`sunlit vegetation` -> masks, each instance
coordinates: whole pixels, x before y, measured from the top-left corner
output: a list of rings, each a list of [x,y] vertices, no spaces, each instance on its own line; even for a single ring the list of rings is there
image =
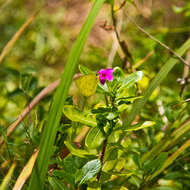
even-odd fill
[[[0,2],[0,150],[0,190],[102,190],[190,190],[190,95],[189,91],[190,43],[190,2],[183,0],[167,0],[163,1],[143,0],[48,0],[44,1],[4,0]]]

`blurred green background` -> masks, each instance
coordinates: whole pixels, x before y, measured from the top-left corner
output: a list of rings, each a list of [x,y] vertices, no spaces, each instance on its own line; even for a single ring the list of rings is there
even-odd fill
[[[3,135],[8,126],[13,122],[32,99],[46,86],[60,77],[73,43],[76,38],[92,4],[87,0],[53,0],[49,1],[15,0],[2,0],[0,3],[0,53],[12,37],[34,12],[38,10],[47,2],[47,6],[41,9],[38,15],[30,25],[29,25],[0,65],[0,128]],[[138,70],[143,70],[145,74],[144,80],[140,86],[142,91],[146,88],[149,82],[155,75],[170,56],[172,55],[162,47],[139,31],[127,18],[125,14],[126,13],[133,17],[140,26],[173,49],[177,49],[189,36],[190,30],[190,2],[186,0],[158,0],[160,1],[146,0],[137,1],[133,0],[134,5],[128,2],[122,10],[117,13],[118,22],[121,21],[120,39],[125,40],[134,61],[134,65],[144,58],[148,53],[153,52],[151,57],[136,68]],[[81,58],[80,63],[95,71],[101,68],[106,68],[113,44],[113,30],[110,29],[112,25],[111,19],[110,6],[105,4],[97,19],[89,38]],[[11,156],[18,157],[22,166],[29,156],[33,149],[28,150],[27,144],[29,136],[26,128],[30,120],[26,120],[20,126],[20,130],[15,131],[15,135],[10,137],[9,149],[4,156],[0,156],[1,163],[3,163],[6,156],[10,158]],[[182,78],[184,67],[183,63],[179,63],[169,74],[161,87],[162,94],[161,98],[164,104],[169,104],[180,100],[179,94],[182,87],[177,82],[177,78]],[[31,116],[38,123],[48,111],[52,94],[41,101],[34,111]],[[156,91],[145,111],[141,113],[144,118],[149,118],[154,107],[155,99],[158,95]],[[119,47],[118,51],[112,63],[112,66],[122,66],[123,53]],[[184,94],[184,99],[190,97],[189,86]],[[171,118],[169,119],[175,120],[175,114]],[[122,1],[117,1],[118,7]],[[168,107],[168,113],[173,112]],[[160,117],[155,114],[155,118]],[[34,139],[39,137],[32,136]],[[19,157],[23,154],[23,158]]]

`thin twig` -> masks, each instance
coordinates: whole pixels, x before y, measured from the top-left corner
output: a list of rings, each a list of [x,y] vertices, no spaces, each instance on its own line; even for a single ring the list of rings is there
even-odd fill
[[[171,107],[174,108],[175,108],[185,103],[186,103],[190,102],[190,98],[187,99],[177,104],[175,104]]]
[[[190,66],[186,60],[184,59],[173,50],[165,44],[160,41],[156,38],[146,31],[140,26],[138,25],[134,19],[132,19],[125,11],[125,15],[128,17],[129,21],[133,23],[139,30],[145,34],[150,38],[159,44],[167,50],[177,58],[188,67],[190,67]]]
[[[125,5],[127,1],[125,0],[120,4],[119,8],[118,8],[114,10],[115,13],[122,9]]]
[[[112,46],[108,59],[108,68],[113,66],[112,65],[112,64],[117,51],[119,46],[119,44],[116,34],[115,30],[113,30],[112,34],[113,38],[113,42]],[[122,27],[123,19],[122,20],[123,16],[123,12],[122,11],[118,12],[120,13],[120,18],[118,24],[117,22],[117,26],[118,32],[120,32]]]
[[[111,6],[111,12],[112,20],[114,27],[114,29],[117,39],[122,51],[123,51],[124,55],[125,55],[124,62],[129,64],[130,67],[131,65],[131,64],[133,61],[132,56],[125,41],[120,39],[120,37],[119,33],[117,29],[117,21],[115,16],[114,7],[114,2]],[[123,70],[125,66],[125,65],[124,63]]]

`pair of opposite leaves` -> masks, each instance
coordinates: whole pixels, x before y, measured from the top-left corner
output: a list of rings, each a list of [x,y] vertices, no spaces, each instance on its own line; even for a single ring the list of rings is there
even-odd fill
[[[94,94],[95,94],[98,82],[98,80],[96,74],[89,74],[85,75],[80,77],[81,78],[76,79],[76,81],[75,82],[81,94],[85,96],[90,96]]]

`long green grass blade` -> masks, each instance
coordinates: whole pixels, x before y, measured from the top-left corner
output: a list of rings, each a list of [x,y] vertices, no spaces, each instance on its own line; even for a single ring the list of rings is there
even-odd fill
[[[188,140],[174,153],[168,158],[162,167],[150,176],[147,180],[151,180],[152,179],[161,173],[165,169],[175,161],[180,154],[182,154],[183,151],[189,147],[190,147],[190,139]]]
[[[143,162],[147,160],[153,160],[156,156],[160,154],[160,152],[164,151],[167,149],[165,148],[171,147],[181,138],[182,138],[183,135],[190,130],[190,122],[189,120],[186,122],[180,127],[173,131],[169,138],[165,139],[162,140],[149,151],[143,155],[142,160],[141,158],[142,162]]]
[[[7,174],[4,178],[0,186],[0,190],[6,190],[8,187],[10,181],[14,172],[16,165],[16,163],[13,163]]]
[[[145,104],[152,93],[166,77],[167,75],[176,64],[177,64],[178,60],[174,58],[170,58],[166,63],[161,69],[159,72],[150,84],[146,91],[145,92],[143,98],[137,101],[134,105],[131,112],[129,113],[128,117],[124,120],[123,127],[126,128],[128,127],[135,118],[136,115],[138,115],[141,109]],[[181,56],[190,48],[190,39],[189,39],[177,50],[177,54]]]
[[[63,73],[60,84],[57,90],[52,104],[46,124],[45,124],[40,143],[40,149],[37,161],[33,172],[31,178],[30,182],[29,187],[30,190],[39,189],[37,190],[43,189],[45,176],[46,174],[50,158],[52,151],[54,141],[62,112],[62,108],[65,102],[66,96],[67,98],[68,91],[72,81],[73,76],[75,72],[76,67],[86,41],[94,22],[97,15],[101,7],[104,2],[104,0],[96,0],[83,26],[75,43],[74,44],[69,56],[68,60]]]

